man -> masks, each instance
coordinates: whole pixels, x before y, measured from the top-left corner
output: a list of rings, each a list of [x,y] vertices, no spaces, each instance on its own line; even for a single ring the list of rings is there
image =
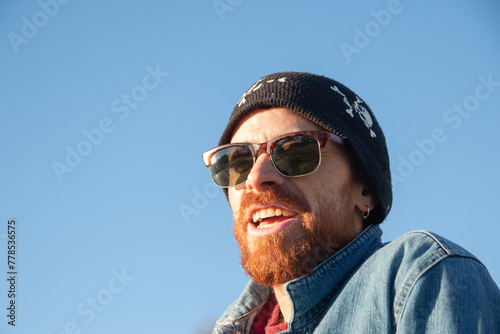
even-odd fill
[[[430,232],[412,232],[388,244],[382,244],[380,224],[390,211],[392,200],[389,160],[384,135],[369,107],[354,92],[334,80],[307,73],[285,72],[272,74],[262,78],[246,91],[235,107],[217,147],[204,153],[203,158],[215,183],[225,189],[234,217],[234,233],[240,249],[242,266],[251,279],[241,296],[226,311],[216,324],[213,333],[500,333],[500,291],[480,261],[462,248]]]

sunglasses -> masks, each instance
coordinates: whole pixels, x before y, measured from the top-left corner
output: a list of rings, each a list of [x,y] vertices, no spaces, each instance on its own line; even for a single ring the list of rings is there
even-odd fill
[[[298,177],[310,174],[317,170],[321,162],[321,149],[326,143],[330,139],[340,144],[344,143],[343,139],[337,135],[327,131],[301,131],[287,134],[273,139],[267,142],[258,144],[248,143],[232,143],[216,147],[202,154],[203,160],[206,166],[209,167],[212,179],[216,185],[222,188],[228,188],[237,186],[242,184],[246,181],[251,170],[260,152],[267,153],[270,157],[273,165],[280,174],[287,177]]]

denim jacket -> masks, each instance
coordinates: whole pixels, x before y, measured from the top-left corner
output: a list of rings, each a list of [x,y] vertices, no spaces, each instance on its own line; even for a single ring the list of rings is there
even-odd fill
[[[292,302],[292,314],[287,330],[280,333],[489,333],[500,333],[500,291],[484,266],[479,260],[459,246],[441,237],[426,231],[411,232],[387,244],[381,243],[382,230],[377,226],[371,226],[343,249],[315,268],[312,273],[286,283],[285,288]],[[253,320],[270,296],[271,288],[250,281],[239,298],[225,312],[217,322],[212,333],[250,333]]]

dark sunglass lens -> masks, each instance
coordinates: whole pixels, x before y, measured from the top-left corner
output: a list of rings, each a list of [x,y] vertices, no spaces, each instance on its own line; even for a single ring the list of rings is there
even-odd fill
[[[210,165],[211,174],[213,179],[216,184],[222,187],[229,187],[238,185],[246,181],[246,179],[253,165],[253,158],[251,150],[247,147],[243,146],[236,146],[223,149],[218,151],[211,156]]]
[[[272,155],[274,164],[281,173],[286,176],[298,176],[307,174],[313,172],[318,167],[320,160],[320,150],[318,141],[315,138],[307,136],[295,136],[282,139],[275,143]]]

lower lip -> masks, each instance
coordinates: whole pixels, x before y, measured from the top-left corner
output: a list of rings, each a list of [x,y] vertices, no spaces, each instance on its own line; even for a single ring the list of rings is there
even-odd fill
[[[268,235],[277,233],[284,230],[290,226],[295,221],[295,217],[291,217],[282,221],[281,222],[269,227],[265,228],[258,228],[252,223],[248,223],[248,234],[257,236],[262,235]]]

